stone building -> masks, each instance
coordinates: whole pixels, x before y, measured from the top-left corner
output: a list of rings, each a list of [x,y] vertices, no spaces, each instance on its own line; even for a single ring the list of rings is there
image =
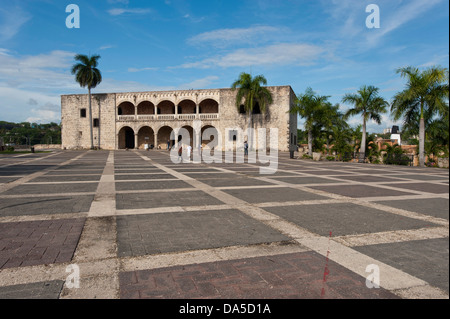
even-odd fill
[[[294,150],[297,142],[297,116],[289,113],[294,103],[295,94],[290,86],[268,87],[274,99],[265,114],[261,114],[257,104],[252,118],[254,123],[249,123],[249,117],[236,107],[235,99],[237,91],[232,89],[211,89],[99,94],[92,94],[92,118],[94,147],[110,150],[121,149],[143,149],[147,147],[166,149],[168,142],[173,146],[181,128],[189,133],[191,146],[196,147],[201,143],[205,147],[220,143],[219,147],[224,151],[230,145],[238,147],[249,138],[246,130],[249,126],[254,128],[256,133],[258,128],[266,128],[267,149],[269,146],[269,140],[275,136],[273,131],[271,137],[269,129],[277,128],[278,150],[283,151]],[[89,107],[87,94],[80,95],[61,95],[62,147],[68,149],[85,149],[90,147]],[[206,134],[212,132],[221,136],[218,140]],[[259,137],[252,137],[257,144]]]

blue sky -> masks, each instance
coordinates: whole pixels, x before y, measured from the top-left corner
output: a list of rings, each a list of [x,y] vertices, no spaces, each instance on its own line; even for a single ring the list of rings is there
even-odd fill
[[[269,85],[290,85],[296,94],[303,93],[308,86],[322,95],[329,95],[331,102],[340,104],[343,111],[349,106],[340,103],[344,93],[353,93],[363,85],[374,85],[380,88],[380,94],[388,100],[404,87],[404,80],[395,72],[397,68],[410,65],[421,68],[437,65],[448,68],[449,54],[449,0],[242,0],[238,1],[126,0],[0,0],[0,120],[13,121],[60,122],[60,94],[87,93],[75,81],[69,71],[76,53],[101,55],[99,67],[104,80],[93,93],[183,89],[228,88],[241,72],[265,75]],[[366,28],[366,6],[375,3],[380,9],[380,29]],[[65,10],[70,3],[80,7],[80,29],[68,29],[65,22],[68,15]],[[380,126],[369,122],[368,131],[377,133],[394,124],[387,113]],[[350,124],[355,125],[361,122],[360,117],[350,118]]]

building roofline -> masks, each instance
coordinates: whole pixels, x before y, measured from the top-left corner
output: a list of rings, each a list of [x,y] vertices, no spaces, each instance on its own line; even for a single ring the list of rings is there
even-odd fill
[[[174,90],[152,91],[140,91],[118,92],[111,92],[107,93],[103,92],[95,93],[91,93],[91,95],[99,95],[114,94],[118,95],[123,94],[132,94],[153,93],[166,93],[185,92],[206,91],[219,91],[232,90],[232,88],[213,88],[209,89],[186,89]],[[295,94],[291,86],[289,85],[282,85],[278,86],[266,86],[266,88],[281,88],[285,87],[290,88],[291,91]],[[84,96],[89,94],[87,93],[83,93],[85,94],[61,94],[61,97],[66,96]]]

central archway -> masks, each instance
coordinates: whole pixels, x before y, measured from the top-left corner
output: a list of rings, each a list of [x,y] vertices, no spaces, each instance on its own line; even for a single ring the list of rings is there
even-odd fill
[[[145,145],[147,144],[150,146],[149,147],[154,144],[154,133],[153,129],[147,126],[143,126],[138,132],[138,149],[145,149]]]
[[[171,148],[175,143],[175,139],[171,139],[171,132],[174,130],[170,127],[168,126],[164,126],[159,129],[157,136],[157,148],[165,150],[165,149],[167,149],[168,140]]]

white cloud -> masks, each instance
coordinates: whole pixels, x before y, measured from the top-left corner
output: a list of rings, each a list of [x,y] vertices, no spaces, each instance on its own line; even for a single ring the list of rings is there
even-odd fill
[[[113,45],[104,45],[100,47],[99,46],[99,50],[105,50],[117,47]]]
[[[408,1],[398,0],[380,0],[376,2],[380,10],[380,29],[368,29],[365,24],[366,19],[370,13],[365,13],[366,6],[371,3],[366,1],[342,0],[336,0],[330,1],[322,0],[325,11],[330,13],[332,24],[336,26],[338,38],[347,39],[359,38],[354,42],[360,44],[359,49],[369,49],[378,44],[383,37],[422,15],[443,0],[431,0],[427,1],[419,0],[412,0]]]
[[[108,3],[112,4],[119,3],[125,4],[129,4],[129,0],[108,0]]]
[[[241,67],[261,65],[286,65],[290,64],[295,65],[310,65],[322,55],[326,50],[318,46],[308,44],[294,43],[281,43],[263,47],[244,49],[239,49],[226,55],[209,58],[199,61],[190,63],[186,63],[180,66],[182,68],[202,68],[221,67],[225,68],[230,67]]]
[[[203,89],[208,87],[219,79],[219,77],[217,76],[208,76],[203,78],[195,80],[189,83],[183,84],[177,88],[181,89]]]
[[[119,16],[125,14],[147,14],[152,12],[152,10],[148,8],[137,8],[133,9],[123,8],[114,8],[109,10],[108,9],[108,13],[113,16]]]
[[[32,18],[32,17],[29,13],[25,12],[19,7],[6,7],[8,6],[3,7],[3,3],[1,8],[0,6],[0,42],[3,42],[9,40],[15,36],[20,30],[22,26]]]
[[[193,46],[200,45],[211,45],[217,47],[224,47],[232,45],[246,44],[267,41],[274,36],[281,33],[284,29],[270,26],[253,26],[248,28],[220,29],[199,34],[188,39],[187,43]]]
[[[34,88],[46,89],[75,87],[74,81],[68,70],[72,64],[75,53],[57,50],[46,54],[24,56],[12,55],[0,55],[0,82],[6,83],[11,87]]]
[[[158,70],[158,68],[154,67],[145,67],[143,68],[128,68],[128,72],[134,73],[136,72],[149,71]]]

